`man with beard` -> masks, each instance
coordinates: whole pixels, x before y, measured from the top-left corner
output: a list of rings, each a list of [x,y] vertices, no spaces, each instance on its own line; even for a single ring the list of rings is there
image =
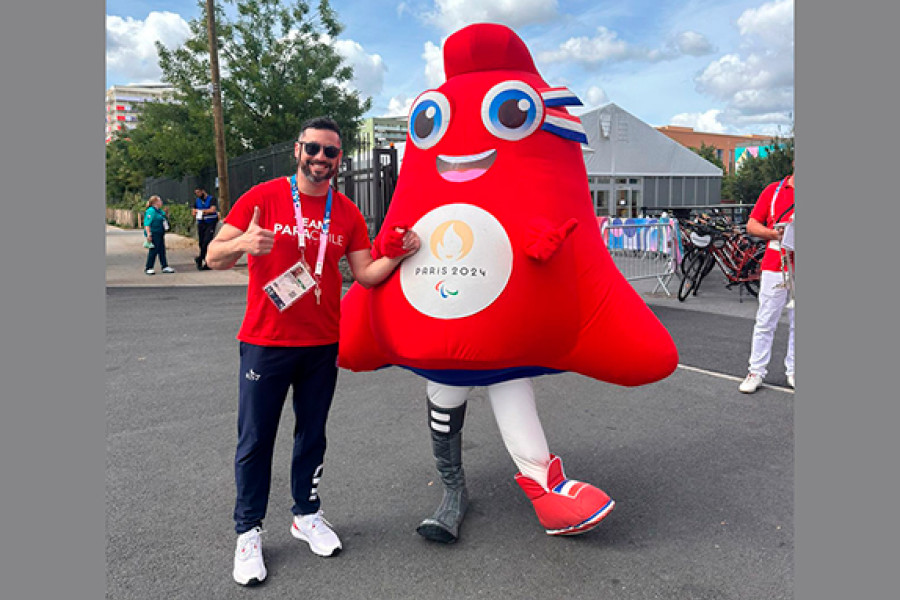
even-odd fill
[[[238,537],[232,577],[242,586],[261,582],[267,577],[261,549],[260,535],[269,497],[273,452],[280,413],[289,389],[293,387],[294,439],[291,467],[292,535],[308,544],[317,556],[335,556],[343,546],[322,513],[318,488],[323,472],[326,422],[336,384],[340,304],[342,278],[337,261],[345,255],[353,275],[365,288],[379,284],[408,256],[416,252],[421,242],[413,232],[399,227],[380,240],[379,258],[372,259],[366,221],[352,201],[329,185],[337,171],[342,153],[338,123],[325,116],[304,122],[294,152],[299,168],[293,177],[274,179],[251,188],[235,202],[216,238],[208,245],[207,262],[212,269],[229,269],[247,252],[249,275],[246,312],[237,336],[240,347],[238,438],[235,460],[236,498],[234,517]]]
[[[199,255],[194,259],[198,270],[209,270],[206,260],[208,246],[214,236],[218,221],[218,212],[217,199],[213,196],[208,194],[203,187],[199,186],[194,190],[195,198],[193,212],[195,218],[198,233]]]

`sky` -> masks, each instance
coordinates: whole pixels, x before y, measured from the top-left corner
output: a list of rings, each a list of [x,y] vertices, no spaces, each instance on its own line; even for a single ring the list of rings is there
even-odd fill
[[[613,102],[651,126],[680,125],[711,133],[791,135],[794,118],[794,0],[331,0],[331,5],[345,29],[334,42],[338,51],[354,69],[353,87],[373,102],[367,116],[406,115],[413,100],[423,91],[436,88],[444,81],[441,46],[448,35],[472,22],[497,22],[510,26],[525,41],[543,78],[552,86],[568,86],[585,105],[572,111],[576,114]],[[161,81],[154,41],[159,40],[168,48],[179,47],[189,34],[188,22],[202,15],[197,0],[106,0],[106,86]],[[234,5],[218,0],[230,12]]]

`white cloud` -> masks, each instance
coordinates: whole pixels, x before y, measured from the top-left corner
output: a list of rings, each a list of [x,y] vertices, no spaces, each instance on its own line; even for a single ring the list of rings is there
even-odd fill
[[[783,136],[792,135],[791,129],[793,125],[791,112],[777,112],[746,114],[734,109],[726,109],[720,116],[720,120],[731,130],[735,130],[741,133],[753,133],[763,135],[776,135]]]
[[[558,9],[558,0],[435,0],[435,11],[424,14],[424,20],[445,32],[451,32],[470,24],[478,22],[498,22],[514,28],[530,24],[545,22],[557,17]]]
[[[677,114],[670,119],[670,123],[675,126],[690,127],[697,131],[712,133],[726,133],[726,127],[720,122],[719,117],[722,111],[717,109],[713,109],[702,113],[683,113]]]
[[[384,78],[386,67],[380,55],[376,54],[368,54],[360,44],[351,40],[337,40],[334,44],[335,51],[344,59],[345,63],[353,68],[352,86],[364,96],[376,96],[380,94],[383,88]]]
[[[442,48],[429,41],[425,43],[422,57],[425,61],[425,75],[427,85],[434,89],[439,86],[445,81]]]
[[[793,0],[777,0],[743,12],[737,20],[738,31],[741,35],[740,51],[727,54],[713,61],[695,77],[696,90],[724,102],[725,108],[720,120],[728,124],[745,127],[760,123],[789,124],[794,105],[794,81]]]
[[[734,96],[731,103],[734,108],[746,113],[766,113],[782,111],[794,105],[793,88],[776,88],[778,89],[762,90],[751,89],[738,91]]]
[[[593,65],[614,60],[621,60],[627,58],[634,52],[625,41],[618,39],[618,34],[602,26],[598,30],[597,35],[592,38],[582,37],[570,38],[561,44],[557,50],[543,52],[538,55],[538,62],[544,63],[565,62],[573,62]]]
[[[695,79],[699,91],[721,99],[729,99],[743,90],[752,89],[766,89],[775,85],[775,74],[771,71],[772,63],[764,57],[759,55],[751,55],[744,59],[735,54],[728,54],[709,64]]]
[[[596,68],[602,64],[629,60],[652,63],[667,60],[673,60],[685,55],[699,56],[711,53],[714,47],[704,35],[691,31],[686,31],[676,35],[665,49],[650,48],[631,44],[619,38],[618,33],[600,25],[595,36],[589,38],[585,36],[570,38],[559,45],[556,50],[542,52],[537,56],[540,63],[577,63],[589,68]]]
[[[161,74],[158,64],[155,42],[160,40],[168,49],[180,46],[190,35],[189,24],[181,17],[173,12],[149,12],[145,21],[111,15],[106,16],[106,54],[107,70],[132,83],[141,83],[159,81]]]
[[[402,95],[400,96],[395,96],[390,99],[387,112],[384,116],[408,116],[414,98],[410,98]]]
[[[758,37],[765,45],[781,48],[792,48],[794,43],[794,0],[775,0],[777,1],[765,4],[755,9],[748,9],[737,20],[740,35]]]
[[[586,96],[583,100],[584,104],[589,107],[596,107],[609,103],[609,98],[605,91],[601,88],[597,86],[591,86],[587,91]]]
[[[692,31],[686,31],[679,34],[675,37],[674,45],[678,53],[693,56],[702,56],[714,52],[714,47],[706,37],[699,33]]]

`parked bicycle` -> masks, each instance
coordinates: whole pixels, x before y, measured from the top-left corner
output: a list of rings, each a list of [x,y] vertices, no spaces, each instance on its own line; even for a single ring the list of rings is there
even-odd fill
[[[726,232],[735,228],[734,224],[727,216],[717,213],[709,214],[704,212],[695,215],[690,219],[682,219],[678,221],[683,252],[681,269],[683,275],[690,261],[699,248],[705,248],[711,238],[706,237],[709,231],[714,230]],[[700,247],[695,243],[695,239],[699,239]]]
[[[725,286],[729,288],[739,285],[756,298],[759,292],[760,270],[761,261],[765,251],[765,241],[750,237],[742,228],[712,219],[704,223],[684,224],[687,234],[687,238],[691,240],[691,251],[686,251],[682,266],[682,278],[678,293],[679,300],[684,301],[690,295],[696,295],[704,279],[717,264],[729,283]]]

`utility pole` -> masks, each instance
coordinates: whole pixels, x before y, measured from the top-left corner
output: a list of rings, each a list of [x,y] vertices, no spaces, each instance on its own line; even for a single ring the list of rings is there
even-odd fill
[[[221,99],[221,90],[219,73],[218,52],[215,18],[215,5],[214,0],[206,0],[208,37],[209,41],[211,80],[211,89],[214,124],[215,145],[218,181],[219,187],[218,191],[219,209],[221,215],[226,216],[230,208],[227,161],[224,132],[224,123]]]

